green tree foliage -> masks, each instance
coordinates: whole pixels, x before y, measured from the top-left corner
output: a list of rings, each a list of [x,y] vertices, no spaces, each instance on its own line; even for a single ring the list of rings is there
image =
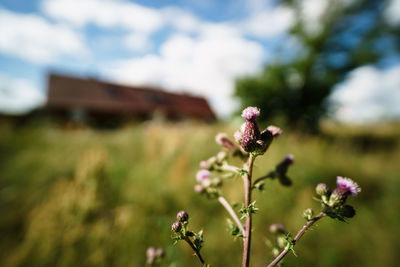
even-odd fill
[[[293,8],[295,16],[295,21],[288,35],[270,63],[266,65],[261,73],[255,76],[239,78],[236,82],[235,94],[241,101],[242,107],[251,106],[259,106],[263,111],[261,120],[269,120],[277,117],[284,118],[287,123],[292,126],[305,128],[313,131],[318,129],[318,120],[327,113],[327,107],[326,100],[335,84],[343,80],[348,72],[360,66],[367,64],[386,64],[388,60],[397,56],[400,46],[399,27],[390,26],[385,19],[384,13],[389,1],[372,0],[338,1],[326,1],[328,2],[318,22],[314,23],[318,30],[309,32],[310,23],[302,13],[302,1],[290,0],[284,0],[279,3]],[[285,45],[287,41],[295,42],[295,48],[287,49]]]

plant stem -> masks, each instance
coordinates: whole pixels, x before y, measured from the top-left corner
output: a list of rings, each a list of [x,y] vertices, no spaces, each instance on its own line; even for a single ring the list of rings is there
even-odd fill
[[[296,234],[295,238],[290,242],[292,242],[292,246],[295,246],[296,243],[312,225],[317,221],[322,218],[326,215],[323,211],[316,216],[314,217],[305,224],[300,231]],[[286,247],[267,267],[273,267],[277,265],[287,254],[290,250],[289,247]]]
[[[254,164],[255,156],[251,154],[250,153],[247,163],[245,163],[244,168],[246,170],[247,174],[243,176],[245,196],[245,207],[248,208],[251,202],[252,182],[251,182],[253,166]],[[251,243],[252,221],[252,216],[251,212],[247,215],[246,220],[246,233],[244,237],[243,255],[242,262],[242,267],[248,267],[250,262],[250,251]]]
[[[258,183],[266,179],[271,178],[275,178],[276,176],[275,172],[273,171],[272,171],[266,175],[263,176],[256,179],[253,184],[253,189],[255,188],[254,186]]]
[[[200,253],[193,244],[191,240],[187,237],[184,238],[184,239],[189,245],[195,253],[198,258],[204,267],[205,263],[205,262]]]
[[[239,168],[234,166],[228,165],[223,165],[219,167],[216,167],[222,171],[226,171],[234,173],[237,173],[235,174],[239,173]]]
[[[219,195],[218,200],[228,212],[236,224],[239,228],[242,233],[243,237],[246,235],[245,230],[241,222],[237,216],[237,215],[225,198]]]

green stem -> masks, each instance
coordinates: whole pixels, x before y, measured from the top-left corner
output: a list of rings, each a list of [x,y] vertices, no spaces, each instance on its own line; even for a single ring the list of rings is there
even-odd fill
[[[252,177],[252,173],[255,157],[254,155],[250,154],[247,163],[245,163],[244,168],[245,169],[247,173],[243,176],[245,196],[245,205],[247,209],[251,203],[252,181],[251,182]],[[244,237],[243,255],[242,262],[242,267],[248,267],[250,262],[250,251],[251,243],[252,221],[252,215],[253,214],[249,213],[246,218],[246,233]]]
[[[184,239],[189,245],[195,253],[198,259],[199,259],[203,266],[205,265],[205,262],[200,253],[196,248],[192,242],[188,237],[185,237]]]
[[[317,221],[322,218],[326,215],[323,211],[316,216],[314,217],[305,224],[300,231],[296,234],[295,238],[291,241],[292,243],[292,247],[294,247],[296,243],[312,225]],[[290,250],[290,248],[286,247],[267,267],[273,267],[277,265],[288,253]]]

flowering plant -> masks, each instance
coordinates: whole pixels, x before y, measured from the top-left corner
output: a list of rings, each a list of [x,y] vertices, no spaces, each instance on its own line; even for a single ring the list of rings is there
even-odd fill
[[[216,142],[223,148],[218,154],[200,163],[200,169],[196,176],[195,192],[203,195],[210,199],[215,199],[226,209],[232,220],[228,221],[232,235],[243,240],[242,267],[248,267],[250,263],[250,255],[252,235],[252,217],[258,210],[256,203],[252,198],[252,191],[256,189],[263,191],[266,179],[276,179],[284,186],[289,186],[293,183],[287,175],[288,169],[294,162],[294,155],[288,155],[267,174],[253,180],[253,169],[256,158],[265,154],[272,142],[282,134],[281,129],[275,126],[269,126],[260,132],[256,119],[260,114],[260,110],[255,107],[248,107],[242,111],[242,118],[246,120],[239,130],[234,133],[235,142],[231,141],[226,133],[221,133],[216,136]],[[356,196],[361,190],[357,183],[348,178],[338,176],[337,181],[337,188],[331,191],[326,184],[321,183],[316,186],[317,201],[321,203],[321,211],[315,216],[312,209],[306,209],[303,214],[306,222],[294,237],[287,233],[282,224],[274,224],[270,226],[270,230],[275,236],[275,244],[271,246],[274,259],[266,266],[270,267],[278,265],[290,251],[294,252],[294,247],[300,239],[314,223],[323,218],[328,217],[343,221],[356,215],[353,206],[346,205],[347,196]],[[209,266],[200,252],[204,241],[202,231],[196,233],[188,229],[189,217],[187,211],[180,211],[177,215],[177,221],[173,223],[171,229],[173,233],[172,237],[175,242],[183,240],[189,245],[203,266]],[[244,202],[239,211],[240,216],[222,195],[220,188],[224,185],[224,180],[241,176],[244,186]],[[243,167],[230,165],[229,160],[235,156],[243,161]],[[243,226],[241,219],[245,221]]]

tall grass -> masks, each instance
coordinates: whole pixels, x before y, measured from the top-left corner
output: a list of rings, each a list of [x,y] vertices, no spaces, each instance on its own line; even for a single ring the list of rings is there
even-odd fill
[[[213,266],[237,266],[240,262],[241,241],[233,241],[224,222],[228,216],[216,202],[196,195],[193,190],[198,163],[219,150],[213,139],[216,133],[223,130],[232,135],[235,127],[224,125],[146,123],[127,127],[114,131],[97,131],[89,129],[67,131],[51,126],[29,127],[14,129],[6,125],[0,126],[0,236],[0,266],[145,266],[145,249],[151,245],[166,248],[166,266],[194,266],[196,262],[188,248],[180,244],[172,246],[170,239],[170,226],[177,211],[183,208],[190,213],[192,229],[204,229],[205,239],[203,254]],[[273,181],[268,181],[264,192],[257,196],[259,211],[254,217],[254,230],[252,266],[263,266],[272,258],[265,240],[270,237],[267,226],[276,222],[284,223],[290,232],[295,233],[303,223],[302,212],[309,207],[318,208],[318,203],[312,201],[314,186],[321,181],[333,186],[336,175],[348,176],[357,181],[363,190],[359,197],[351,200],[358,213],[348,224],[323,220],[301,240],[296,249],[299,258],[291,255],[286,258],[286,266],[395,266],[400,260],[397,250],[400,244],[400,200],[398,192],[400,188],[400,149],[397,142],[388,149],[363,149],[341,139],[309,137],[301,134],[285,132],[271,147],[267,155],[256,162],[255,177],[265,174],[287,153],[295,154],[295,163],[288,173],[294,181],[293,187],[283,188]],[[241,180],[231,180],[224,193],[229,202],[242,202]]]

